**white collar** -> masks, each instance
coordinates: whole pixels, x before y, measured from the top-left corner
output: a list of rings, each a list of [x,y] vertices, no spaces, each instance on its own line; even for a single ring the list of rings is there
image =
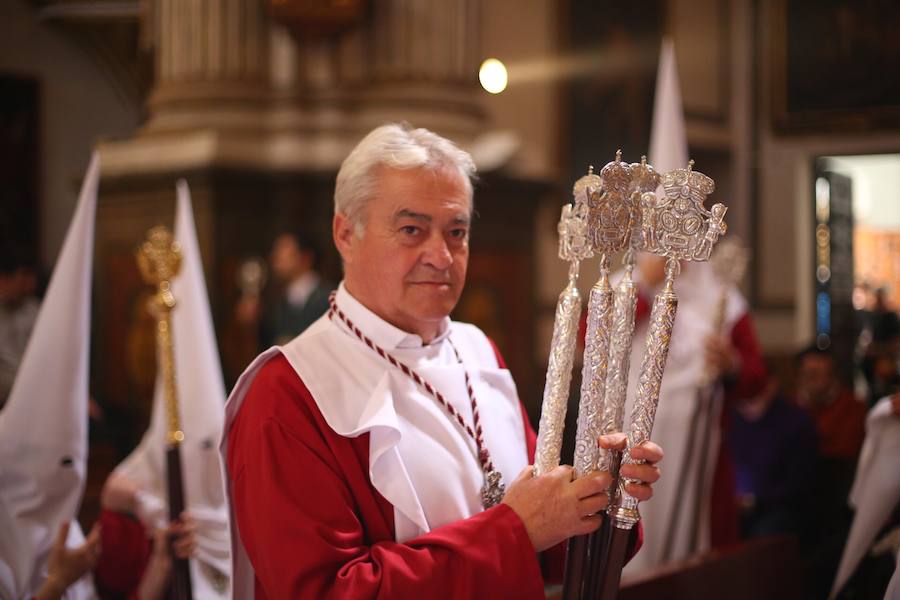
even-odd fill
[[[441,323],[437,337],[426,345],[419,335],[407,332],[389,323],[377,315],[351,295],[345,286],[344,282],[341,282],[336,293],[335,302],[349,319],[369,338],[377,345],[387,350],[424,348],[441,344],[449,336],[450,328],[450,317],[445,317]],[[334,319],[335,324],[343,331],[353,335],[346,325],[338,319]]]

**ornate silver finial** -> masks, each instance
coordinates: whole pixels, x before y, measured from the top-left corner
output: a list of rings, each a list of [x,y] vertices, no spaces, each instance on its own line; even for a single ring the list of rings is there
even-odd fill
[[[590,190],[597,190],[601,188],[603,179],[594,173],[594,166],[590,164],[587,175],[583,176],[576,181],[573,186],[573,196],[578,197],[583,191]]]
[[[569,262],[585,260],[593,255],[592,248],[589,242],[587,219],[586,193],[582,192],[573,204],[565,204],[562,208],[560,220],[557,227],[559,235],[559,258]]]
[[[704,206],[705,198],[716,188],[713,180],[699,171],[692,171],[693,161],[689,161],[688,168],[672,170],[661,177],[665,195],[651,205],[647,204],[644,209],[642,231],[646,250],[655,254],[677,260],[700,261],[708,260],[714,244],[725,231],[724,215],[727,210],[723,204],[717,204],[707,211]]]

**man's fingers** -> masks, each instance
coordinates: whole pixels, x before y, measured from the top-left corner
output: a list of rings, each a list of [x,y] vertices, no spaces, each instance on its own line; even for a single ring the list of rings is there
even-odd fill
[[[598,530],[603,520],[603,516],[598,514],[587,516],[582,518],[573,533],[573,535],[583,535],[591,533]]]
[[[625,484],[625,489],[628,494],[640,501],[648,501],[653,495],[653,491],[650,485],[629,482]]]
[[[630,450],[630,455],[634,460],[643,461],[653,464],[660,462],[664,456],[662,448],[656,444],[650,441],[646,441]]]
[[[621,467],[620,472],[622,476],[630,479],[639,480],[645,483],[654,483],[659,480],[661,473],[659,467],[651,464],[626,464]]]
[[[97,521],[91,529],[87,537],[86,538],[86,542],[93,545],[94,544],[99,545],[101,538],[101,532],[102,534],[101,525]]]
[[[579,511],[582,516],[587,516],[599,513],[605,510],[609,504],[609,495],[606,491],[598,494],[579,500]]]
[[[70,522],[66,521],[60,525],[59,529],[53,544],[54,548],[64,548],[68,535],[70,526]]]
[[[196,545],[192,538],[184,538],[174,541],[173,548],[175,555],[179,558],[188,558],[192,555]]]
[[[611,475],[607,472],[596,471],[576,479],[572,483],[576,498],[581,499],[596,495],[608,489],[612,482]]]
[[[526,480],[532,478],[534,475],[534,465],[528,465],[518,474],[514,481],[512,485],[518,482]]]
[[[603,435],[598,438],[598,443],[600,447],[609,450],[623,450],[626,448],[627,438],[625,434],[621,432],[611,433],[612,434]]]

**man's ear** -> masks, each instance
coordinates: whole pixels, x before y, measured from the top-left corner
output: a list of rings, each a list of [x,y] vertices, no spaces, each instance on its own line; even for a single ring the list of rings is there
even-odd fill
[[[353,225],[346,215],[339,213],[335,213],[333,220],[333,237],[335,245],[344,263],[351,263],[354,245],[356,239]]]

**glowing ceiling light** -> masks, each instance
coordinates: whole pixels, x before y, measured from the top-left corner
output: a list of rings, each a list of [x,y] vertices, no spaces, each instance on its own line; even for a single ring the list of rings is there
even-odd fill
[[[500,61],[493,58],[489,58],[482,63],[479,72],[479,79],[483,88],[490,93],[494,94],[498,94],[506,89],[508,81],[508,76],[506,66]]]

